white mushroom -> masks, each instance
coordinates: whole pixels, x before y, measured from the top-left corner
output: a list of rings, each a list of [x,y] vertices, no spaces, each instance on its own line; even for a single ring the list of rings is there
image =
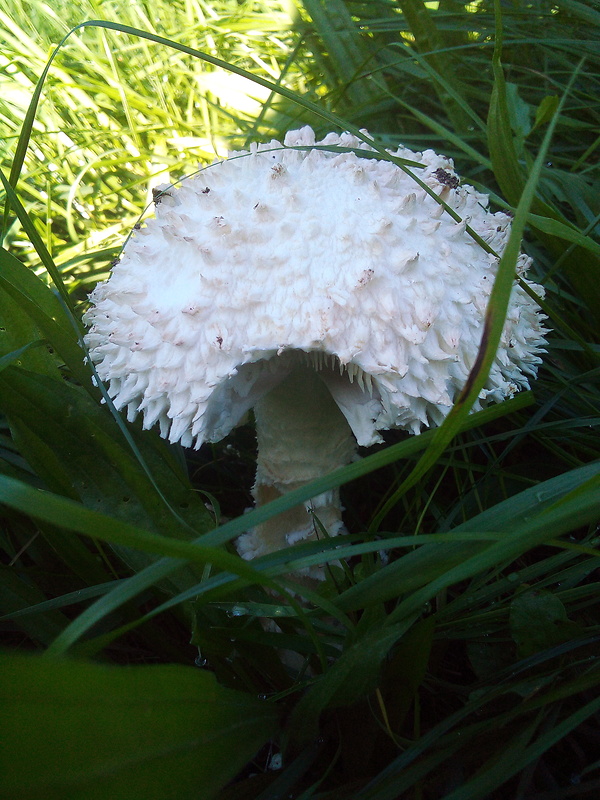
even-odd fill
[[[90,326],[86,341],[99,375],[118,409],[127,408],[128,420],[143,412],[145,429],[159,423],[162,436],[188,447],[221,440],[254,408],[258,441],[258,462],[254,496],[259,505],[351,461],[357,447],[380,442],[382,429],[399,428],[418,434],[422,427],[441,423],[464,384],[479,348],[484,314],[498,262],[467,233],[465,222],[501,255],[510,231],[509,215],[487,211],[489,197],[458,181],[451,161],[429,150],[418,154],[401,147],[394,155],[421,163],[419,177],[464,219],[459,224],[402,169],[388,161],[309,148],[316,143],[312,129],[288,132],[283,146],[275,141],[230,156],[157,196],[156,216],[133,235],[108,281],[95,287],[85,319]],[[515,282],[502,340],[485,389],[473,410],[513,395],[536,373],[544,343],[543,314]],[[338,491],[331,491],[241,536],[237,550],[248,559],[320,534],[314,515],[331,536],[344,531]],[[368,146],[350,134],[330,134],[317,144],[369,150]],[[522,254],[518,270],[523,276],[531,260]]]

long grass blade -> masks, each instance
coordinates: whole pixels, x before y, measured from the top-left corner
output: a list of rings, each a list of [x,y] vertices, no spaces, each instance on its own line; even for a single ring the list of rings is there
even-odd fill
[[[432,442],[411,473],[394,493],[373,520],[370,530],[376,530],[389,511],[408,490],[418,482],[436,462],[456,433],[486,381],[500,341],[515,275],[515,269],[529,212],[556,124],[570,88],[576,77],[576,72],[572,77],[555,116],[548,127],[542,146],[533,165],[516,211],[509,239],[498,265],[498,270],[485,315],[481,342],[477,357],[465,385],[448,416],[434,434]]]

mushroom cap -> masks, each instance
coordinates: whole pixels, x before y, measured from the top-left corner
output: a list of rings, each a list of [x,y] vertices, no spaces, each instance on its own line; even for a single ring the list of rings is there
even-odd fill
[[[486,251],[465,230],[467,222],[501,256],[510,232],[510,216],[488,211],[488,196],[457,180],[452,161],[429,150],[417,154],[401,146],[393,155],[422,164],[414,172],[464,219],[459,224],[400,167],[388,161],[359,155],[372,148],[350,134],[330,134],[316,144],[357,149],[359,153],[313,149],[315,134],[307,127],[287,133],[284,144],[274,141],[231,154],[157,196],[156,215],[132,235],[109,279],[95,288],[84,320],[91,326],[85,338],[91,357],[117,408],[127,407],[129,420],[142,412],[146,429],[159,422],[162,436],[194,447],[225,437],[259,399],[301,362],[318,369],[361,446],[381,441],[380,430],[399,428],[414,432],[443,420],[465,382],[479,349],[485,312],[499,259]],[[546,331],[539,307],[515,281],[502,338],[490,375],[473,410],[511,396],[536,375]],[[517,270],[522,277],[531,260],[521,254]],[[542,296],[542,287],[528,284]]]

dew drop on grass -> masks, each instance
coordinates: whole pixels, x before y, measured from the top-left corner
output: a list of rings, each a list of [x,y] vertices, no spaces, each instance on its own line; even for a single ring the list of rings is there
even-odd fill
[[[273,770],[280,770],[282,767],[282,757],[281,753],[275,753],[271,758],[268,764],[268,769]]]

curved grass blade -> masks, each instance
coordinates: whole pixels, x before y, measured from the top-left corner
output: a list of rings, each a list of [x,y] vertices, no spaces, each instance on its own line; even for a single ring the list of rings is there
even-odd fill
[[[530,225],[540,231],[580,246],[600,257],[600,244],[594,241],[590,236],[583,233],[576,228],[554,219],[530,213],[528,219]]]
[[[360,129],[322,106],[311,101],[282,85],[265,79],[207,53],[178,43],[161,36],[129,26],[102,20],[90,20],[82,23],[71,30],[58,45],[52,54],[41,77],[29,107],[27,119],[33,119],[40,96],[42,84],[46,78],[50,65],[71,34],[86,27],[98,27],[116,31],[147,40],[181,52],[254,82],[270,91],[289,100],[339,128],[349,132],[374,149],[382,160],[389,161],[402,169],[457,222],[462,222],[460,215],[444,202],[433,190],[406,167],[402,160],[393,155]],[[20,139],[13,165],[15,182],[21,168],[31,131],[30,127],[24,127],[22,132],[23,144]],[[467,224],[466,232],[488,252],[493,252],[492,248]],[[16,168],[17,158],[21,159],[21,164]],[[13,180],[13,172],[11,172],[11,183]]]
[[[251,581],[262,580],[261,574],[243,560],[205,542],[210,533],[192,543],[154,533],[104,514],[91,510],[68,498],[35,488],[28,484],[0,474],[0,501],[10,507],[43,521],[107,542],[135,548],[155,555],[201,564],[212,563],[224,570],[240,574]]]
[[[103,584],[88,587],[71,592],[56,598],[37,603],[21,609],[0,615],[0,621],[39,614],[52,610],[64,608],[104,594],[121,583],[124,579],[117,579],[119,580],[110,581]]]

